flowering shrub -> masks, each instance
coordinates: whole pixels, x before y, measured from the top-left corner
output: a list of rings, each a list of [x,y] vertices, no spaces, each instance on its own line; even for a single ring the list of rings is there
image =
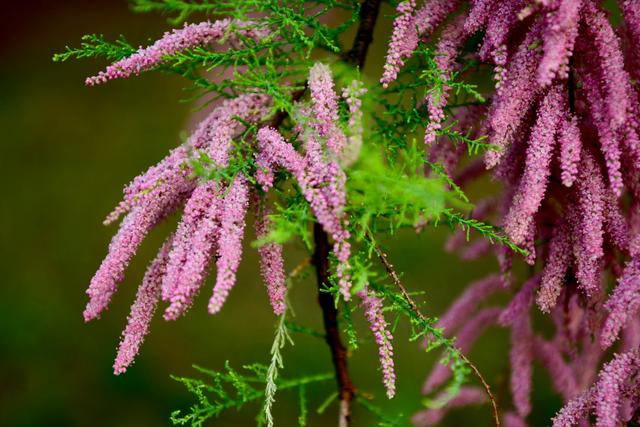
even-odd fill
[[[198,399],[188,413],[173,412],[173,423],[199,425],[224,410],[262,399],[264,408],[257,420],[273,425],[272,407],[277,389],[298,387],[302,397],[306,385],[336,378],[340,426],[349,425],[354,400],[381,417],[381,423],[393,423],[361,395],[352,382],[338,320],[345,324],[349,347],[355,349],[359,340],[350,320],[355,298],[378,347],[382,380],[388,399],[396,394],[392,327],[385,316],[392,311],[406,319],[427,350],[444,349],[443,361],[429,375],[422,390],[432,403],[411,418],[415,425],[435,425],[454,407],[490,401],[496,425],[523,426],[531,410],[532,364],[538,359],[566,404],[553,420],[554,426],[585,425],[614,426],[640,419],[640,150],[637,88],[640,35],[640,4],[630,0],[619,2],[624,24],[617,30],[600,4],[592,0],[429,0],[419,7],[414,0],[399,2],[380,84],[366,83],[359,70],[364,66],[381,1],[257,2],[136,0],[135,10],[176,13],[175,24],[202,13],[211,19],[169,31],[152,45],[135,49],[123,38],[112,44],[99,36],[86,36],[82,46],[54,56],[54,60],[101,56],[115,62],[85,82],[90,86],[155,70],[183,75],[212,108],[188,139],[124,188],[124,197],[104,223],[122,220],[107,255],[89,285],[85,321],[97,319],[108,306],[132,258],[148,231],[178,211],[182,218],[149,267],[131,309],[114,364],[114,373],[124,373],[138,353],[158,304],[165,302],[163,318],[172,321],[188,312],[215,262],[215,282],[207,310],[213,315],[221,310],[236,281],[248,211],[254,214],[261,273],[277,323],[269,365],[252,364],[244,375],[227,365],[224,372],[204,371],[212,382],[179,378]],[[408,226],[420,231],[442,223],[458,228],[445,247],[469,260],[494,252],[501,271],[472,284],[440,319],[425,316],[378,243],[379,237]],[[310,264],[315,268],[327,342],[335,368],[335,375],[307,374],[284,380],[282,348],[290,338],[288,289]],[[511,410],[499,409],[489,384],[464,353],[494,324],[511,329]],[[503,186],[473,207],[463,189],[487,172]],[[287,274],[281,246],[294,239],[304,242],[310,260]],[[554,337],[544,338],[531,314],[534,304],[555,324]],[[486,306],[492,294],[511,291],[513,295],[507,306]],[[483,90],[468,82],[492,74],[496,88]],[[355,26],[356,34],[350,49],[341,45],[346,31]],[[529,277],[519,277],[514,267],[521,261],[531,266]],[[482,387],[465,384],[473,372]],[[608,350],[620,341],[614,357]],[[299,422],[305,424],[305,406]]]

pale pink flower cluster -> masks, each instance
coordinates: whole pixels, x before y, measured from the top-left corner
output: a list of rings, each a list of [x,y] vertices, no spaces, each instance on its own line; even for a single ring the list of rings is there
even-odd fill
[[[196,159],[205,158],[207,166],[220,170],[229,168],[237,146],[237,138],[247,130],[247,125],[257,125],[255,152],[257,167],[255,178],[262,190],[267,191],[273,186],[276,168],[284,168],[294,176],[318,221],[333,240],[338,282],[341,296],[347,300],[351,297],[349,230],[345,209],[346,202],[345,173],[340,163],[345,150],[352,149],[350,163],[357,159],[362,138],[361,96],[366,92],[358,81],[343,90],[350,114],[351,131],[348,139],[339,120],[338,99],[330,70],[326,65],[318,63],[309,72],[310,103],[297,104],[296,133],[301,142],[304,154],[300,153],[274,129],[263,125],[271,112],[271,98],[260,94],[246,94],[224,101],[201,122],[186,143],[171,151],[168,156],[132,181],[124,190],[124,199],[104,222],[111,223],[124,215],[118,232],[111,242],[107,256],[93,278],[87,291],[90,299],[84,314],[87,321],[97,318],[107,307],[131,259],[148,232],[170,214],[182,208],[183,214],[176,231],[167,241],[148,270],[131,311],[114,367],[116,374],[123,373],[133,361],[148,330],[151,318],[160,299],[168,303],[164,313],[165,320],[175,320],[190,308],[206,279],[213,260],[216,265],[216,280],[207,310],[212,314],[219,312],[236,283],[236,275],[242,255],[246,213],[252,204],[257,208],[256,229],[258,238],[267,240],[259,249],[261,271],[273,310],[279,316],[286,308],[286,281],[281,245],[268,241],[272,225],[265,199],[250,183],[251,178],[238,171],[230,178],[196,180],[191,165]],[[126,77],[161,64],[165,57],[199,45],[240,34],[244,37],[262,37],[261,29],[252,23],[240,23],[229,19],[186,26],[166,35],[154,44],[115,64],[89,82],[96,83],[119,77]],[[370,295],[363,295],[366,316],[379,345],[384,381],[389,397],[393,397],[395,384],[390,333],[381,311],[381,301]]]
[[[136,53],[109,66],[97,75],[86,79],[86,84],[90,86],[106,83],[107,81],[119,78],[126,78],[157,67],[165,62],[168,57],[196,47],[210,45],[215,42],[229,41],[232,45],[240,43],[240,37],[244,37],[259,41],[269,35],[270,31],[256,22],[250,21],[242,21],[226,18],[212,22],[207,21],[196,24],[185,24],[183,28],[167,32],[157,41],[149,47],[140,47]]]
[[[362,304],[364,308],[365,316],[368,321],[378,347],[380,361],[383,377],[383,383],[386,389],[388,399],[394,398],[396,390],[395,385],[396,377],[394,368],[393,349],[392,343],[393,337],[389,329],[389,326],[384,317],[382,299],[371,293],[369,289],[366,288],[358,294],[362,300]]]
[[[515,294],[511,302],[494,321],[511,328],[511,386],[514,410],[503,417],[505,424],[524,426],[531,409],[530,401],[532,360],[537,359],[551,373],[553,385],[568,404],[564,421],[556,421],[556,425],[580,425],[593,407],[599,426],[618,425],[640,408],[640,398],[628,386],[613,386],[616,374],[605,369],[598,378],[598,369],[608,357],[606,350],[620,339],[620,351],[637,351],[640,308],[640,155],[638,86],[634,80],[639,76],[640,5],[633,1],[619,1],[624,31],[614,29],[604,8],[595,0],[560,0],[531,2],[524,0],[471,0],[468,8],[463,7],[443,26],[444,17],[438,16],[439,39],[432,41],[440,55],[438,67],[444,76],[458,69],[456,58],[462,56],[461,47],[470,36],[481,30],[482,40],[477,52],[482,60],[492,62],[499,82],[486,111],[477,115],[478,107],[467,107],[454,112],[455,117],[476,117],[473,122],[463,122],[488,134],[488,142],[498,148],[486,152],[484,164],[505,187],[498,202],[495,195],[479,205],[472,217],[499,223],[511,240],[530,252],[524,260],[538,270]],[[464,185],[481,174],[481,160],[461,163],[460,147],[436,139],[447,101],[446,90],[430,94],[426,101],[429,117],[425,135],[431,161],[442,161],[458,185]],[[461,349],[468,349],[468,334],[460,324],[479,323],[470,330],[484,329],[489,315],[476,319],[473,315],[486,296],[498,289],[493,285],[473,285],[441,320],[448,334],[457,336]],[[466,259],[474,259],[490,251],[483,240],[464,246],[464,236],[457,233],[446,246]],[[534,305],[550,315],[556,326],[556,336],[547,341],[539,337],[529,313]],[[515,281],[511,273],[513,254],[496,247],[504,287]],[[415,6],[402,12],[394,29],[399,34],[403,31],[401,23],[412,19],[417,29],[426,15],[417,14]],[[445,368],[437,366],[428,379],[424,392],[432,392],[443,380]],[[607,383],[609,398],[602,393],[583,395],[596,383],[602,389]],[[442,2],[426,0],[424,6],[438,13]],[[417,45],[406,44],[402,56],[406,60]],[[397,75],[397,71],[382,78],[388,86]],[[388,68],[398,67],[391,55]],[[494,308],[483,308],[478,313],[489,313]],[[399,51],[391,42],[389,52]],[[609,277],[615,284],[608,289]]]

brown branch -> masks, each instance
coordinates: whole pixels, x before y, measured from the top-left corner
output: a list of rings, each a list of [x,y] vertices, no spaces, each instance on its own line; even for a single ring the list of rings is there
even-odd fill
[[[314,223],[314,236],[315,246],[313,260],[316,270],[317,281],[319,290],[318,301],[322,310],[325,333],[325,339],[330,349],[336,375],[340,404],[339,427],[349,426],[351,419],[351,403],[355,394],[355,390],[349,374],[347,363],[347,351],[341,340],[337,320],[338,314],[332,294],[325,289],[329,283],[329,256],[330,246],[327,234],[319,223]]]
[[[422,314],[417,305],[400,280],[392,265],[388,260],[387,256],[376,244],[375,249],[376,253],[381,262],[394,283],[399,289],[403,297],[412,310],[422,321],[427,322],[427,318]],[[496,427],[500,426],[499,416],[497,402],[488,384],[477,367],[458,349],[458,353],[464,362],[471,368],[482,384],[491,402],[493,411],[493,416]]]
[[[359,26],[351,49],[344,55],[343,60],[351,65],[358,66],[361,70],[364,66],[368,49],[373,40],[373,33],[379,12],[381,0],[364,0],[360,6],[359,17]]]

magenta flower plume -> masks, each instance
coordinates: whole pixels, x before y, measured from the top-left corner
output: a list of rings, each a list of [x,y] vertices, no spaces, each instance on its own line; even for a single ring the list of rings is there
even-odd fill
[[[379,356],[383,377],[383,383],[385,387],[388,399],[394,398],[396,389],[395,384],[396,377],[394,368],[393,349],[392,342],[393,338],[383,314],[382,309],[383,307],[381,298],[374,295],[366,288],[358,294],[362,300],[362,304],[364,308],[364,313],[375,339],[378,348]]]
[[[548,313],[556,304],[558,298],[562,290],[566,273],[570,265],[571,259],[571,240],[570,229],[566,219],[561,219],[559,224],[554,229],[553,235],[549,244],[549,252],[543,272],[539,289],[536,298],[537,306],[544,312]]]
[[[341,153],[344,147],[346,138],[344,134],[338,127],[338,108],[337,103],[338,97],[334,90],[333,78],[329,67],[319,62],[310,69],[308,83],[311,94],[314,117],[311,124],[322,138],[326,138],[326,146],[331,153],[337,156]]]
[[[481,39],[476,52],[481,60],[492,64],[497,83],[486,107],[447,105],[446,90],[431,95],[429,102],[429,121],[425,126],[425,141],[432,141],[442,121],[440,112],[452,108],[454,117],[472,118],[459,127],[481,129],[495,148],[485,152],[485,163],[495,179],[505,187],[500,194],[488,197],[492,201],[490,210],[478,206],[472,217],[499,223],[512,241],[528,251],[524,261],[532,266],[525,283],[501,312],[499,323],[511,329],[513,422],[523,423],[531,409],[529,401],[531,358],[536,356],[553,376],[554,386],[565,399],[574,398],[556,418],[555,425],[584,425],[596,401],[586,394],[600,379],[598,371],[621,332],[633,326],[640,308],[637,259],[640,254],[640,184],[639,91],[633,80],[639,77],[640,10],[636,1],[618,1],[625,24],[621,29],[614,28],[600,2],[589,0],[475,0],[467,2],[450,2],[447,18],[434,20],[439,38],[421,34],[421,21],[431,13],[422,11],[439,2],[428,2],[419,11],[403,9],[404,19],[413,18],[420,40],[436,46],[439,70],[453,70],[450,59],[472,54],[460,46],[467,34],[478,34]],[[426,146],[427,158],[443,163],[457,185],[463,187],[482,174],[477,161],[464,162],[456,144]],[[462,314],[442,319],[448,333],[454,333],[461,323],[455,318],[470,318],[487,295],[497,290],[474,284],[452,304],[451,312]],[[532,325],[527,323],[534,298],[538,307],[553,318],[556,329],[555,338],[532,349],[527,340],[536,340]],[[447,248],[467,260],[489,252],[482,239],[467,243],[460,233],[449,240]],[[595,418],[605,420],[604,411],[616,422],[630,418],[640,406],[640,399],[623,393],[619,406],[610,406]],[[515,282],[518,276],[511,273],[518,259],[510,251],[495,250],[504,283]],[[433,391],[446,371],[438,365],[427,379],[426,393]],[[626,332],[619,348],[634,348]],[[612,277],[618,282],[609,295],[606,285]],[[408,59],[412,54],[403,50],[403,58]],[[608,420],[597,425],[614,425]],[[466,325],[458,333],[464,336]]]
[[[588,296],[594,293],[600,286],[600,261],[604,254],[603,244],[604,240],[604,218],[605,188],[601,175],[591,156],[584,156],[581,177],[578,183],[578,202],[577,206],[580,210],[580,219],[575,231],[578,241],[574,249],[576,260],[576,276],[581,287]]]
[[[223,191],[215,181],[211,181],[203,186],[202,197],[206,198],[206,210],[189,238],[188,247],[178,275],[178,281],[174,284],[169,283],[166,287],[168,291],[167,300],[169,304],[164,313],[165,320],[174,320],[187,311],[191,306],[206,277],[212,258],[218,243],[223,202],[221,195]],[[176,256],[180,255],[180,247],[175,245],[173,250],[177,251]],[[193,192],[195,197],[200,197],[200,193]],[[171,279],[168,274],[165,279]]]
[[[223,208],[220,214],[220,220],[218,242],[217,279],[208,307],[210,313],[215,314],[221,309],[236,281],[236,274],[242,254],[242,244],[245,222],[245,217],[248,206],[249,192],[247,179],[240,173],[229,188],[222,204]]]
[[[495,145],[498,149],[488,151],[485,156],[488,167],[493,167],[497,165],[513,139],[517,129],[524,118],[524,114],[534,102],[536,96],[540,90],[536,83],[535,76],[535,68],[539,61],[540,56],[538,50],[531,47],[540,35],[540,25],[534,25],[529,31],[506,68],[505,77],[497,91],[496,98],[492,104],[489,116],[490,138],[491,143]]]
[[[574,116],[560,124],[558,139],[558,143],[560,147],[560,157],[561,175],[562,183],[568,187],[572,186],[577,176],[582,147],[581,142],[580,133],[577,120]]]
[[[466,15],[461,15],[448,25],[443,31],[436,49],[439,54],[435,59],[439,71],[443,80],[448,81],[451,77],[458,51],[465,41],[469,34],[464,30],[464,23],[466,19]],[[424,141],[426,145],[430,145],[434,143],[436,139],[436,133],[441,127],[441,123],[444,119],[444,108],[448,101],[448,95],[450,88],[446,84],[434,87],[429,94],[427,102],[429,111],[429,116],[430,122],[425,131],[425,137]]]
[[[526,156],[526,167],[519,187],[513,199],[512,205],[504,221],[505,230],[511,239],[517,244],[523,244],[528,229],[533,221],[533,217],[537,212],[544,197],[549,176],[552,153],[555,143],[555,134],[564,109],[563,98],[559,87],[553,87],[546,95],[539,110],[537,120],[532,132]]]
[[[364,87],[362,82],[358,80],[353,80],[351,84],[343,89],[342,96],[349,108],[349,117],[347,135],[346,133],[347,140],[346,144],[339,158],[340,164],[344,167],[349,167],[358,160],[363,142],[363,124],[362,97],[367,93],[367,89]]]
[[[593,397],[595,409],[595,414],[597,419],[596,426],[601,427],[614,427],[620,424],[619,411],[625,395],[629,391],[633,394],[637,394],[639,385],[637,379],[634,379],[640,369],[640,355],[637,350],[616,355],[614,359],[605,366],[600,373]]]
[[[125,372],[128,367],[132,364],[148,332],[151,321],[160,297],[160,289],[163,275],[165,274],[169,251],[172,243],[172,236],[170,236],[160,250],[156,258],[152,261],[147,270],[142,283],[137,292],[136,299],[131,308],[126,327],[122,334],[122,338],[113,368],[116,375]]]
[[[239,39],[238,35],[251,38],[257,41],[269,35],[270,31],[254,22],[233,20],[227,18],[213,22],[206,21],[196,24],[185,24],[183,28],[168,32],[151,46],[139,49],[136,53],[111,65],[97,75],[86,79],[86,84],[90,86],[104,83],[117,78],[126,78],[154,68],[164,63],[166,58],[189,49],[210,44],[216,41],[221,41],[230,37],[232,42],[238,43]]]
[[[412,55],[418,44],[418,37],[414,13],[416,6],[416,0],[404,0],[398,4],[396,11],[399,15],[394,19],[392,36],[390,41],[383,75],[380,81],[385,87],[396,79],[399,71],[407,57]]]
[[[538,68],[538,80],[540,84],[545,86],[551,84],[554,78],[558,77],[562,79],[566,79],[569,71],[569,60],[573,53],[574,44],[578,33],[579,15],[582,5],[582,0],[561,0],[556,2],[557,8],[554,13],[549,15],[547,19],[546,27],[543,34],[543,44],[544,54]]]
[[[154,191],[155,198],[146,197],[144,201],[133,209],[125,218],[121,224],[117,234],[113,238],[109,246],[109,252],[91,281],[87,293],[90,299],[84,312],[84,320],[88,321],[97,318],[110,302],[119,282],[124,279],[124,272],[148,232],[164,218],[175,211],[183,201],[190,186],[181,178],[178,182],[168,182],[160,187],[162,191]]]
[[[627,322],[637,316],[640,311],[640,283],[640,259],[636,258],[628,263],[623,272],[614,291],[604,306],[608,314],[603,327],[603,331],[600,339],[603,347],[608,347],[612,345]]]
[[[260,268],[264,283],[266,285],[271,305],[275,314],[279,315],[283,313],[285,309],[286,283],[282,250],[282,245],[271,242],[260,245],[258,250],[260,257]],[[258,202],[260,207],[256,220],[256,224],[255,228],[258,239],[268,237],[270,224],[268,211],[262,202]]]

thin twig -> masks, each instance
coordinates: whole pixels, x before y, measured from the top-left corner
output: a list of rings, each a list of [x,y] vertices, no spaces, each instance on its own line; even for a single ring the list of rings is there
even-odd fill
[[[394,283],[400,290],[403,297],[414,313],[422,320],[426,322],[427,318],[422,314],[417,305],[400,280],[392,265],[388,260],[387,256],[376,243],[375,250],[377,255],[389,275]],[[482,384],[491,402],[493,411],[493,416],[496,426],[499,427],[500,425],[497,402],[488,384],[476,366],[458,349],[458,352],[461,358],[471,368]]]

